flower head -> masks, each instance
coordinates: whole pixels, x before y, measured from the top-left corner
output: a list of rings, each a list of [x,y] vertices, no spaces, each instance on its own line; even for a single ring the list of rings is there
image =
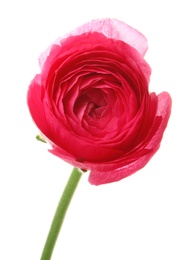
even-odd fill
[[[145,166],[146,164],[159,148],[161,140],[169,119],[171,107],[171,97],[166,91],[158,95],[149,92],[148,88],[151,70],[144,58],[147,48],[147,40],[141,33],[124,23],[114,19],[104,19],[102,20],[95,20],[78,28],[70,34],[51,45],[47,51],[40,56],[41,73],[35,76],[29,87],[27,100],[30,112],[32,117],[43,136],[52,146],[51,153],[61,158],[76,167],[90,171],[89,182],[96,185],[117,181],[130,175]]]

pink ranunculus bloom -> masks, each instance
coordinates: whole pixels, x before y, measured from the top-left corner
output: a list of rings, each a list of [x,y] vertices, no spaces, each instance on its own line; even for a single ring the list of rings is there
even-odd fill
[[[89,180],[91,184],[98,185],[118,181],[134,173],[146,165],[159,148],[161,140],[169,119],[171,108],[171,98],[167,92],[163,92],[158,95],[149,92],[148,88],[151,70],[144,58],[147,48],[147,40],[143,35],[133,28],[120,21],[113,19],[93,20],[80,27],[65,37],[52,44],[46,52],[40,56],[41,73],[36,75],[29,86],[27,100],[30,112],[33,119],[43,136],[52,146],[50,152],[76,167],[90,171]]]

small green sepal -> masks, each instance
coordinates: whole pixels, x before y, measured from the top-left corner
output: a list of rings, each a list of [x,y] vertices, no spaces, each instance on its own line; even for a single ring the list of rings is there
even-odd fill
[[[42,142],[47,143],[42,137],[41,135],[37,135],[36,138],[37,140]]]

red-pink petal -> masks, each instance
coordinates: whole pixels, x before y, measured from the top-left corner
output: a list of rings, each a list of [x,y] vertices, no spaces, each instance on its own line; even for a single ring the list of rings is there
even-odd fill
[[[43,99],[43,90],[41,86],[41,75],[37,74],[30,84],[27,95],[27,101],[30,112],[33,119],[36,124],[42,133],[47,136],[49,135],[49,131],[48,128],[44,111],[44,107],[42,99]]]
[[[157,131],[152,138],[145,148],[143,149],[147,151],[147,153],[143,156],[139,157],[138,159],[131,163],[123,167],[116,170],[102,171],[103,172],[99,171],[93,170],[90,172],[89,181],[91,184],[98,185],[118,181],[124,178],[129,176],[144,167],[155,153],[159,149],[162,138],[170,116],[171,110],[172,101],[170,95],[166,92],[162,92],[162,93],[158,95],[158,105],[157,112],[156,116],[161,117],[162,117],[162,120],[160,125]]]

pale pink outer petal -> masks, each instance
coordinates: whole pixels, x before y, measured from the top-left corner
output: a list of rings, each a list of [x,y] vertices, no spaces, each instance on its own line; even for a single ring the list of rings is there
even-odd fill
[[[51,51],[52,45],[60,45],[61,39],[60,37],[56,39],[45,51],[41,53],[38,59],[39,64],[40,68],[41,69],[42,69],[46,60],[48,55],[49,55],[50,51]]]
[[[147,149],[151,151],[145,156],[140,158],[134,162],[116,170],[104,172],[91,171],[89,177],[89,181],[91,184],[98,185],[118,181],[124,178],[129,176],[144,167],[155,153],[156,153],[160,146],[161,141],[171,113],[171,109],[172,101],[170,95],[166,92],[162,92],[162,93],[158,95],[158,105],[157,116],[161,116],[162,120],[161,124],[156,133],[145,148],[143,149]]]
[[[128,44],[133,47],[143,56],[144,56],[148,48],[148,43],[146,37],[141,33],[132,27],[119,20],[115,19],[105,18],[107,19],[93,20],[85,24],[81,26],[80,26],[74,30],[72,32],[65,35],[61,38],[59,38],[49,46],[47,50],[40,55],[39,60],[40,68],[42,68],[51,50],[52,45],[56,45],[54,44],[60,45],[60,42],[68,37],[73,36],[80,35],[84,33],[93,32],[98,32],[104,34],[106,37],[115,39],[116,40],[120,40]]]
[[[70,35],[78,35],[83,33],[92,32],[98,32],[104,34],[106,37],[115,39],[116,40],[120,40],[128,44],[133,47],[143,56],[144,56],[148,48],[148,43],[146,37],[138,31],[132,27],[119,20],[115,19],[106,18],[106,19],[97,20],[93,20],[75,29]]]

